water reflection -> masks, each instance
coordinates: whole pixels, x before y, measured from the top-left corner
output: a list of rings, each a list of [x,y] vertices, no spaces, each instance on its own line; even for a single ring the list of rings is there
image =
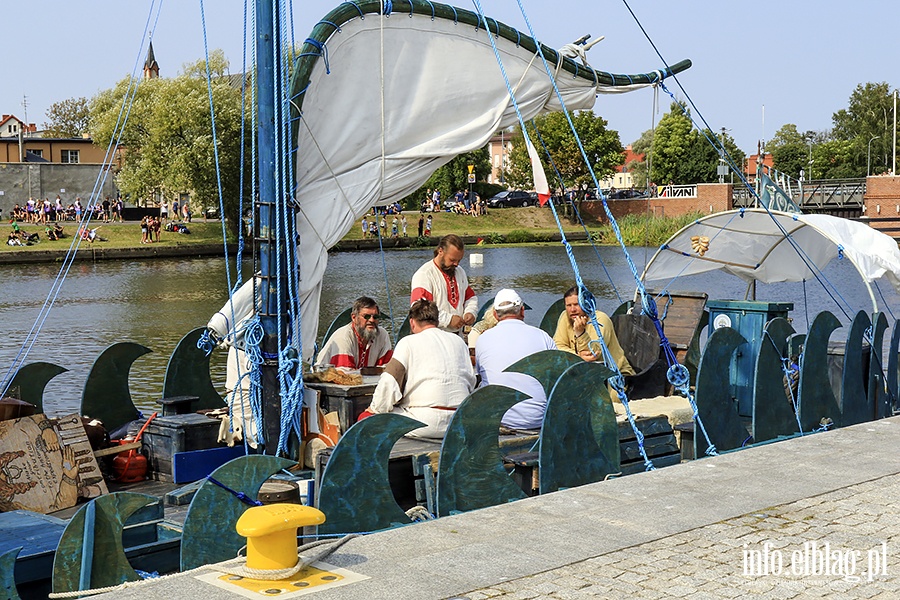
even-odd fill
[[[217,259],[173,259],[75,264],[68,276],[51,314],[42,325],[40,337],[31,350],[27,362],[51,361],[70,369],[50,382],[45,395],[48,413],[59,414],[77,411],[84,382],[95,358],[109,345],[118,341],[136,341],[154,350],[136,361],[130,375],[131,389],[136,404],[145,411],[157,408],[166,364],[179,339],[192,328],[204,325],[228,298],[224,262]],[[363,294],[376,298],[384,312],[393,316],[383,325],[399,327],[407,312],[410,277],[421,264],[433,257],[432,249],[413,249],[404,251],[339,253],[330,255],[321,304],[320,338],[332,319]],[[516,288],[533,310],[526,312],[526,320],[537,326],[547,308],[575,281],[567,253],[558,245],[530,247],[470,247],[467,255],[482,254],[483,265],[470,265],[468,257],[463,264],[482,303],[503,287]],[[0,267],[0,320],[5,334],[0,343],[0,373],[5,374],[34,322],[57,275],[57,265],[18,265]],[[634,294],[632,271],[620,250],[613,247],[599,248],[599,254],[588,246],[573,249],[582,277],[597,298],[600,309],[611,311]],[[757,299],[794,302],[794,328],[805,332],[808,320],[822,310],[830,310],[845,323],[849,320],[837,309],[837,303],[814,282],[807,285],[787,284],[759,286]],[[705,291],[712,298],[743,298],[747,285],[732,276],[709,274],[676,281],[670,289]],[[825,273],[827,280],[840,284],[841,296],[858,309],[871,310],[867,292],[848,261],[836,261]],[[882,285],[891,325],[900,303],[894,290]],[[214,382],[224,382],[224,352],[215,352],[211,368]],[[630,251],[639,272],[652,251],[638,247]]]

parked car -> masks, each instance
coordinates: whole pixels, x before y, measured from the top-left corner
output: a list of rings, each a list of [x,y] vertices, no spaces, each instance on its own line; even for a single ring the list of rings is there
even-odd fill
[[[487,203],[488,207],[492,208],[515,207],[524,207],[531,206],[537,202],[531,198],[529,192],[513,190],[511,191],[503,191],[490,198]]]
[[[608,194],[608,199],[616,200],[619,199],[623,199],[646,198],[646,192],[642,190],[632,189],[624,189],[622,190],[617,190]]]

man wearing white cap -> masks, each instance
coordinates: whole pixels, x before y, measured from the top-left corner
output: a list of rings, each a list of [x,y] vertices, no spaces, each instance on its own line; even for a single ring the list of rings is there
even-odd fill
[[[507,411],[501,421],[503,426],[515,429],[540,429],[547,401],[545,391],[539,382],[531,376],[519,373],[503,372],[507,367],[525,357],[540,351],[557,349],[555,342],[543,331],[524,322],[524,302],[513,289],[502,289],[494,298],[493,311],[498,323],[478,337],[475,349],[476,369],[481,378],[481,386],[492,384],[504,385],[527,394],[530,398],[518,403]]]

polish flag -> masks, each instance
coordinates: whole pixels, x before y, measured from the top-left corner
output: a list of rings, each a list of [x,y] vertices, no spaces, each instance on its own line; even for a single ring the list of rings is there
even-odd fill
[[[541,206],[545,205],[551,196],[550,191],[545,172],[536,149],[531,142],[530,138],[526,137],[526,144],[532,167],[534,184],[535,189],[538,195],[539,201]]]

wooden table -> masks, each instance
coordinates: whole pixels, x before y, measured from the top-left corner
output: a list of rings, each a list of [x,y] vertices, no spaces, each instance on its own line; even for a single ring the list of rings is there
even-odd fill
[[[332,383],[320,383],[306,382],[305,387],[318,391],[320,395],[319,406],[326,412],[338,412],[340,429],[342,434],[354,424],[359,416],[370,404],[379,376],[363,376],[363,383],[359,385],[343,385]]]

